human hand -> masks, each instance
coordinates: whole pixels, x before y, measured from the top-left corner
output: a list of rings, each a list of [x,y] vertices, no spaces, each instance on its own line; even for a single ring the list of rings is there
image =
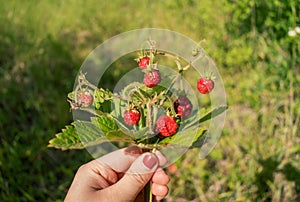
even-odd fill
[[[152,178],[152,193],[156,200],[161,200],[167,195],[168,191],[167,183],[169,182],[169,177],[162,168],[158,168],[167,162],[166,158],[159,152],[154,153],[143,153],[139,147],[135,146],[115,151],[83,165],[78,170],[65,199],[66,202],[71,201],[83,202],[90,201],[107,201],[111,202],[120,201],[143,201],[143,194],[139,194],[150,179]]]

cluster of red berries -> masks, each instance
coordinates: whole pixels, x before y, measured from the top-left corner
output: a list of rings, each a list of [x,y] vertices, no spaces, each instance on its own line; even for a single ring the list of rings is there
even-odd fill
[[[151,88],[159,84],[161,77],[160,73],[158,69],[149,67],[150,63],[150,57],[144,56],[138,60],[138,64],[140,69],[145,73],[143,81],[145,85],[149,88]],[[162,115],[157,119],[155,127],[155,131],[162,136],[165,137],[171,136],[175,134],[178,128],[178,125],[175,118],[167,115]],[[182,119],[190,115],[192,110],[193,106],[190,100],[185,96],[180,95],[174,103],[174,107],[176,114],[177,118]],[[140,119],[140,112],[135,106],[133,109],[129,109],[125,111],[124,116],[124,121],[128,126],[132,126],[137,125]],[[202,77],[198,79],[197,86],[198,91],[202,94],[206,94],[212,91],[214,87],[214,82],[209,78]]]
[[[174,118],[169,116],[163,115],[158,118],[156,125],[156,132],[160,134],[161,136],[166,137],[174,135],[176,133],[178,126],[176,121]],[[174,108],[176,112],[178,117],[181,119],[186,117],[189,116],[192,110],[193,106],[190,100],[185,96],[180,95],[178,98],[174,103]]]
[[[174,135],[176,133],[178,126],[176,121],[173,117],[165,115],[161,115],[158,119],[156,123],[155,130],[158,133],[162,136],[165,137]],[[178,117],[183,118],[189,116],[192,110],[192,104],[189,99],[185,96],[179,96],[177,100],[174,103],[174,107]],[[133,108],[133,109],[126,110],[124,114],[124,122],[128,125],[130,126],[137,125],[140,119],[140,113],[138,109],[137,108]]]
[[[171,136],[175,134],[177,130],[178,126],[176,119],[170,116],[167,115],[163,115],[158,118],[156,122],[155,131],[162,136],[165,137]],[[190,115],[191,112],[193,107],[191,101],[185,96],[179,96],[177,100],[174,103],[174,108],[177,114],[178,118],[182,119]],[[124,114],[124,122],[128,125],[130,126],[137,125],[140,119],[140,112],[137,108],[133,108],[133,109],[126,110]]]
[[[189,99],[186,95],[179,95],[176,100],[177,101],[172,101],[173,109],[158,117],[154,126],[154,131],[161,137],[168,137],[174,135],[177,131],[180,124],[182,120],[190,115],[193,109],[193,105]],[[140,70],[144,73],[143,82],[147,88],[152,88],[158,85],[161,81],[161,74],[157,67],[157,64],[152,61],[154,56],[152,52],[150,56],[145,54],[137,59],[138,65]],[[135,126],[139,124],[141,118],[141,114],[140,109],[136,106],[132,106],[130,105],[128,109],[126,109],[123,115],[123,119],[125,124],[130,127]],[[215,84],[211,77],[200,77],[197,82],[197,88],[200,94],[206,94],[210,93],[213,89]],[[89,91],[81,92],[77,98],[76,107],[89,107],[93,105],[94,99],[93,95]],[[177,64],[180,72],[187,69],[182,68]]]
[[[159,70],[155,69],[149,69],[147,72],[147,67],[149,66],[150,62],[150,58],[146,56],[141,58],[140,58],[138,63],[141,70],[145,71],[145,73],[143,81],[146,86],[150,88],[151,88],[157,85],[161,80],[161,76]],[[197,86],[198,91],[202,94],[207,94],[211,92],[214,87],[214,82],[212,79],[204,77],[202,77],[198,79]]]

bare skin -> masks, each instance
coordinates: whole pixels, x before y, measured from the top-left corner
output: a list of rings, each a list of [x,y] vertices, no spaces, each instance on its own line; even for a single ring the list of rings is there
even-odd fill
[[[128,201],[143,201],[143,195],[141,192],[148,181],[152,179],[152,194],[156,200],[161,200],[167,195],[168,191],[167,183],[170,181],[169,177],[160,166],[164,165],[167,161],[165,157],[157,151],[155,154],[151,153],[144,153],[137,147],[133,146],[128,148],[118,150],[108,154],[81,166],[77,172],[65,199],[66,202],[79,201],[77,202],[94,201],[107,201],[111,202]]]

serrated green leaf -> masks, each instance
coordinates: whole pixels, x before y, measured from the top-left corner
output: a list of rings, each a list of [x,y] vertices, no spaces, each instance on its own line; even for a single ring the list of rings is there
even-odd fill
[[[191,146],[196,144],[206,131],[205,129],[201,128],[195,129],[194,127],[188,130],[181,131],[170,137],[167,137],[162,140],[157,144],[161,145],[165,145],[166,146],[170,144],[176,145],[184,147],[191,147]]]
[[[78,135],[74,126],[75,125],[68,125],[65,127],[66,128],[61,130],[63,131],[55,135],[55,138],[51,139],[49,142],[48,147],[53,147],[59,149],[65,150],[70,149],[83,149],[84,147]]]
[[[74,124],[76,131],[80,139],[83,144],[89,143],[94,141],[98,138],[102,136],[101,130],[95,126],[95,125],[90,122],[86,121],[75,121]]]
[[[114,119],[106,116],[103,116],[99,117],[92,117],[91,119],[91,123],[101,130],[102,134],[106,135],[106,133],[110,131],[114,131],[118,129],[118,127]]]
[[[121,133],[123,131],[110,131],[104,136],[100,128],[97,128],[93,123],[86,121],[76,121],[70,125],[69,125],[62,129],[62,132],[57,134],[56,137],[50,140],[48,147],[53,147],[59,149],[65,150],[70,149],[82,149],[86,147],[92,146],[106,142],[114,141],[123,142],[133,142],[132,138]]]

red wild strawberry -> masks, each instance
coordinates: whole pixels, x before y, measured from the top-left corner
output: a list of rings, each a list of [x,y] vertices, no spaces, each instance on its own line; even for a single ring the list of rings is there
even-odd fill
[[[173,118],[169,116],[164,115],[159,117],[156,123],[156,128],[155,126],[156,132],[165,137],[174,135],[176,133],[178,126],[174,118]]]
[[[179,96],[177,100],[175,101],[174,106],[176,112],[179,117],[182,118],[189,116],[191,112],[193,107],[192,104],[189,99],[185,96]]]
[[[127,109],[124,113],[124,122],[128,125],[130,126],[137,125],[140,119],[140,113],[138,109],[136,108],[128,110]]]
[[[211,92],[214,87],[214,81],[210,79],[206,78],[200,78],[197,83],[197,85],[198,91],[202,94],[206,94],[210,92]]]
[[[84,92],[82,93],[81,93],[79,98],[78,100],[78,104],[81,106],[86,107],[90,107],[88,106],[92,105],[93,101],[93,96],[88,92]]]
[[[146,57],[141,58],[139,61],[139,65],[140,69],[143,69],[141,70],[145,69],[147,69],[145,68],[149,65],[150,61],[150,58],[146,56]]]
[[[161,76],[159,70],[156,69],[150,72],[145,73],[143,81],[146,86],[150,88],[154,87],[154,86],[158,85],[158,84],[161,80]]]

